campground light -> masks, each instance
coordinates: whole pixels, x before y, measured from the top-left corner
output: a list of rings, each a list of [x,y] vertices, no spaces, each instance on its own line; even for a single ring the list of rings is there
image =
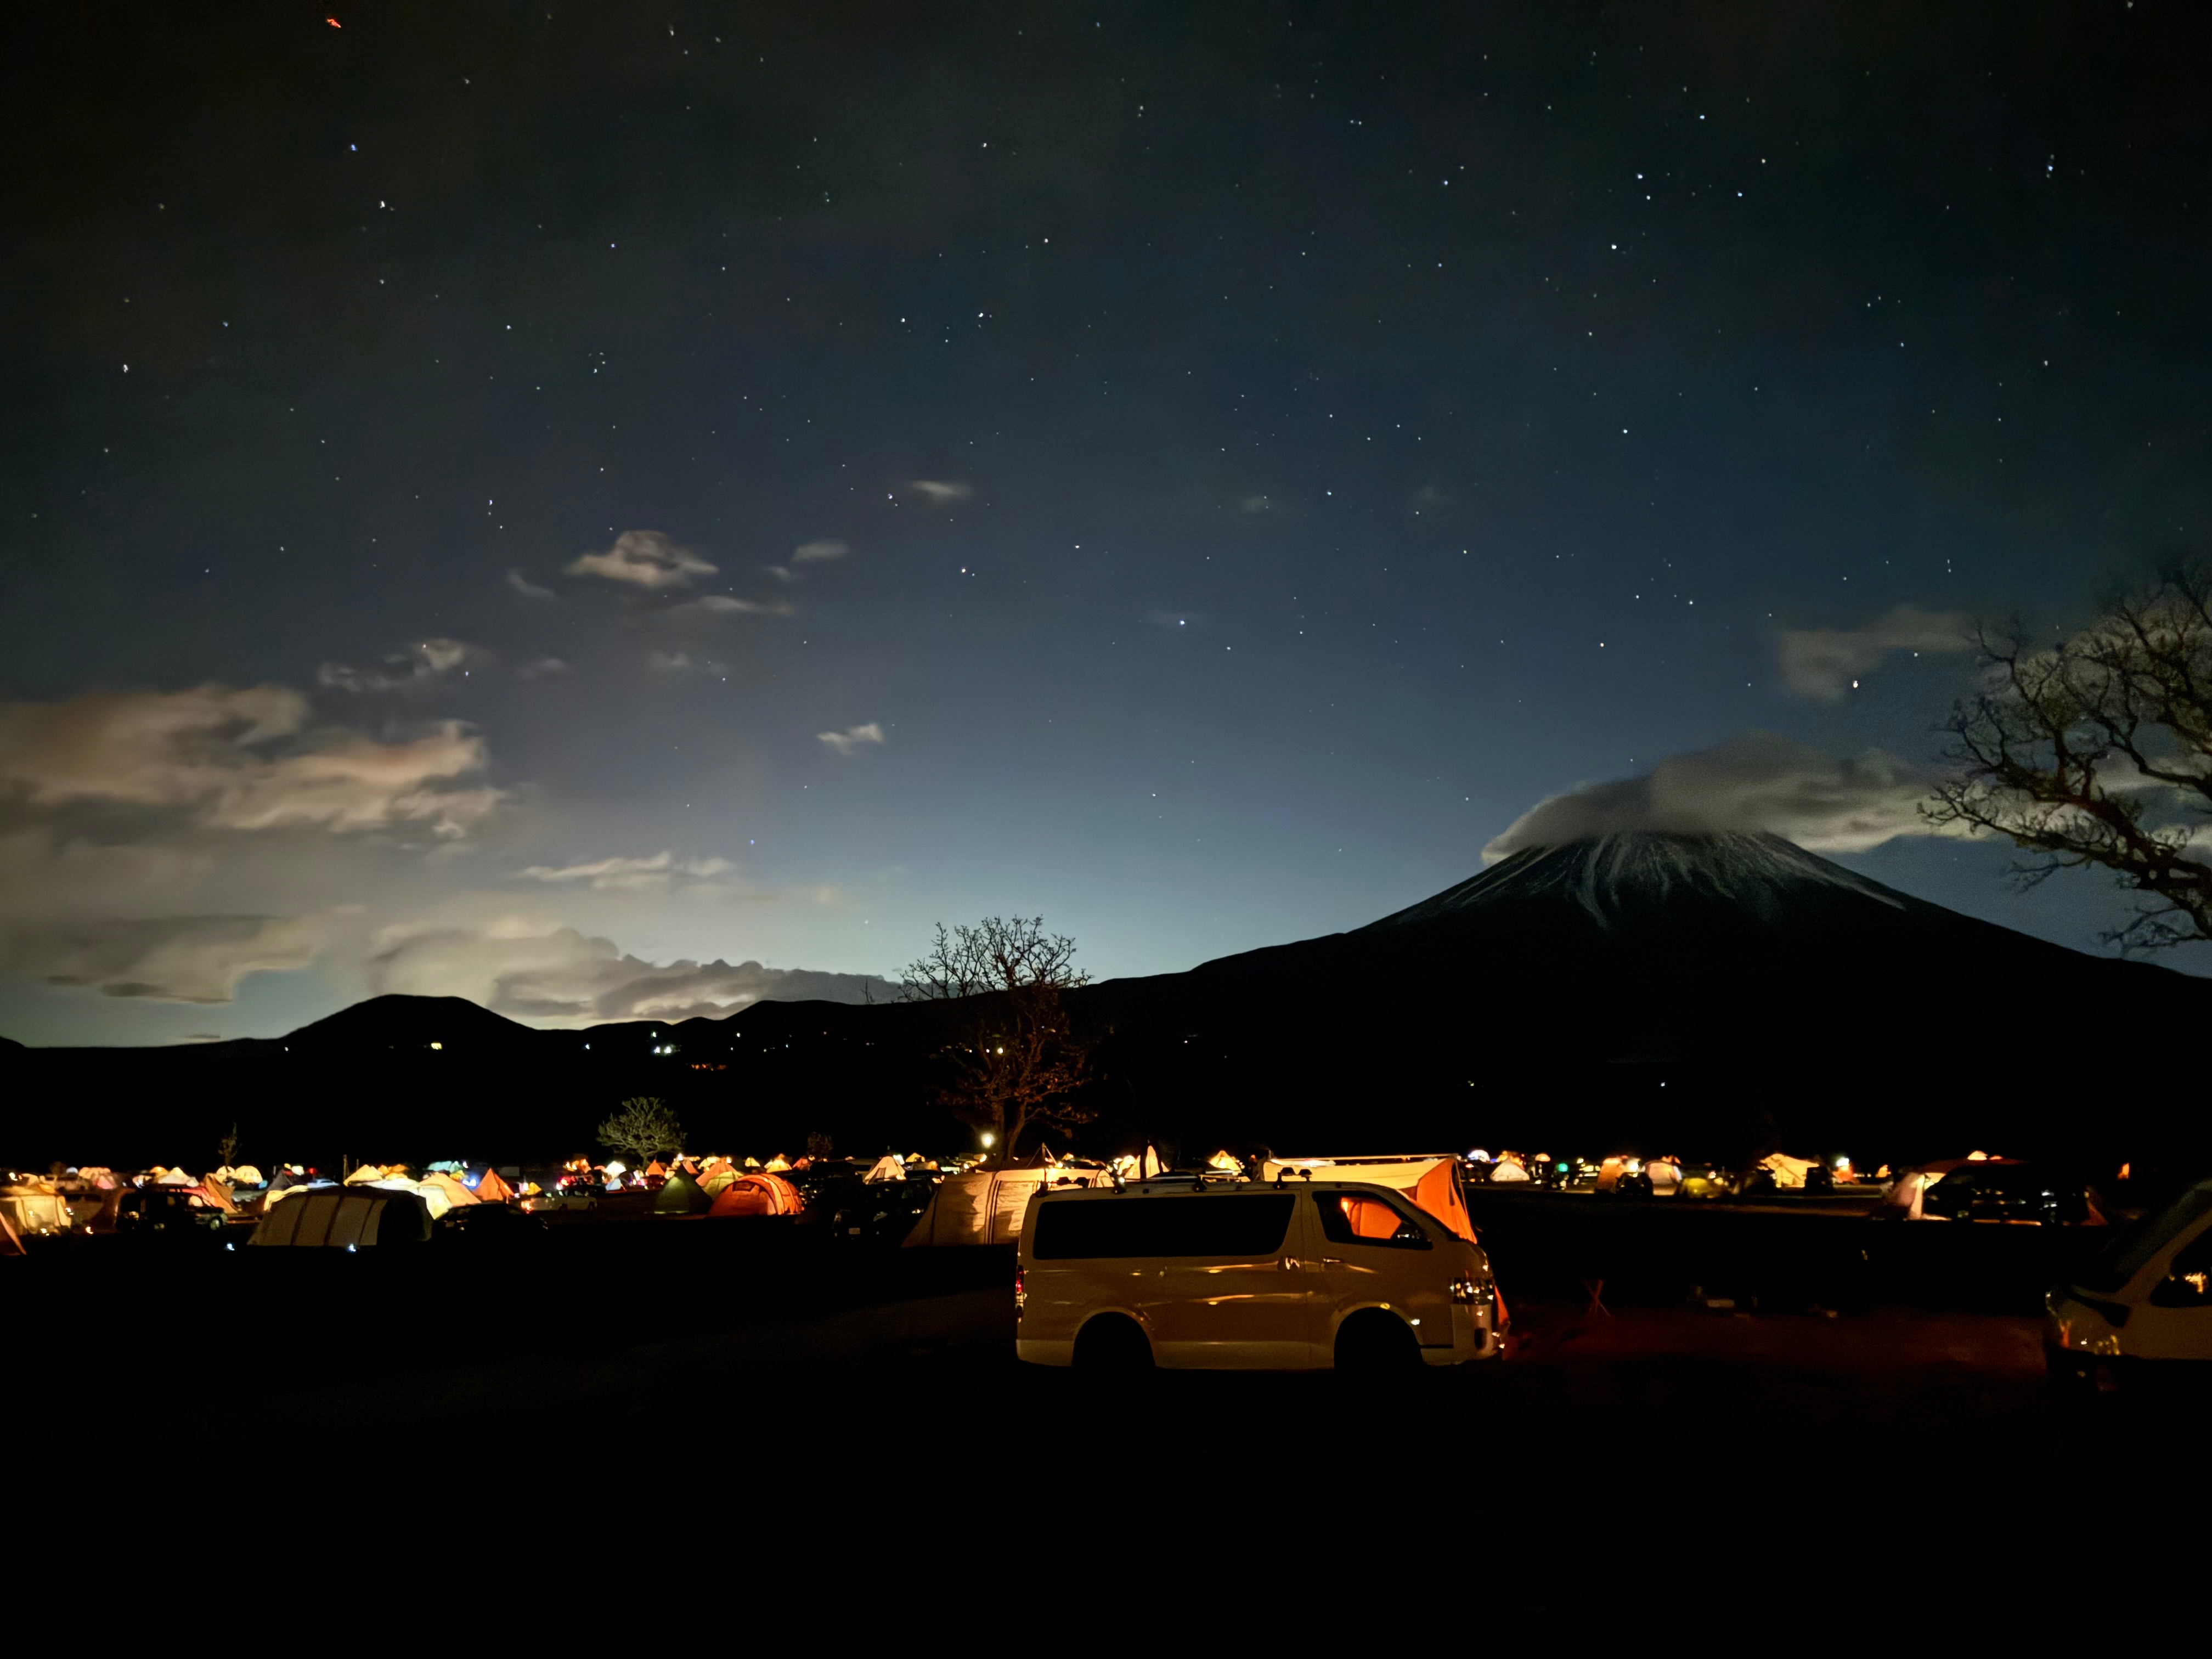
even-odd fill
[[[995,1136],[990,1132],[985,1132],[980,1136],[981,1143],[984,1147],[988,1148],[994,1143]]]
[[[438,1051],[442,1049],[442,1042],[432,1042],[428,1046],[433,1051]]]

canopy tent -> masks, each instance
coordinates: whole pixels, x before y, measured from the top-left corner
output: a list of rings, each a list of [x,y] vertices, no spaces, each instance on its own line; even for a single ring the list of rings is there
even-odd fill
[[[888,1153],[878,1158],[863,1176],[864,1182],[872,1184],[899,1181],[906,1180],[906,1166],[896,1155]]]
[[[688,1215],[700,1213],[708,1209],[714,1199],[687,1175],[679,1172],[669,1176],[654,1197],[653,1211],[658,1215]]]
[[[738,1176],[716,1196],[707,1212],[710,1218],[795,1215],[804,1206],[797,1189],[780,1176],[762,1172]]]
[[[1088,1186],[1111,1179],[1106,1169],[1037,1164],[1025,1168],[972,1170],[946,1174],[903,1242],[909,1248],[1018,1243],[1030,1198],[1038,1191],[1054,1185]]]
[[[484,1203],[504,1203],[511,1201],[514,1196],[514,1188],[494,1169],[487,1169],[477,1183],[475,1194],[477,1201]]]
[[[1370,1182],[1398,1191],[1462,1239],[1477,1243],[1475,1231],[1465,1202],[1460,1165],[1455,1155],[1409,1158],[1271,1159],[1263,1165],[1263,1179],[1309,1171],[1314,1177]]]

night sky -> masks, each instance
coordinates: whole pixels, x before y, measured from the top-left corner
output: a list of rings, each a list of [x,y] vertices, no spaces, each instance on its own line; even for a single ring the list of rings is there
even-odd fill
[[[541,1024],[729,1011],[753,996],[846,995],[918,954],[934,921],[1041,913],[1099,976],[1152,972],[1368,921],[1468,876],[1551,796],[1550,822],[1772,828],[1908,891],[2090,950],[2123,904],[2090,874],[2014,895],[2004,849],[1927,837],[1913,811],[1948,702],[1972,683],[1964,623],[2019,610],[2048,629],[2212,523],[2203,409],[2209,58],[2194,7],[2117,1],[2068,7],[394,6],[58,9],[9,25],[0,640],[0,1031],[36,1043],[274,1034],[377,990],[461,994]]]

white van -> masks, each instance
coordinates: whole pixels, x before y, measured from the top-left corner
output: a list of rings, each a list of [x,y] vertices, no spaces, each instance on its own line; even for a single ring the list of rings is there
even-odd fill
[[[1498,1355],[1504,1331],[1486,1253],[1387,1187],[1366,1182],[1314,1180],[1250,1183],[1176,1178],[1110,1188],[1040,1192],[1030,1205],[1022,1231],[1017,1283],[1018,1357],[1028,1363],[1066,1366],[1305,1370],[1451,1364]]]
[[[2146,1365],[2162,1370],[2172,1362],[2212,1362],[2212,1179],[2193,1185],[2157,1217],[2114,1240],[2102,1255],[2047,1296],[2046,1356],[2055,1382],[2086,1391],[2112,1393],[2143,1381]]]

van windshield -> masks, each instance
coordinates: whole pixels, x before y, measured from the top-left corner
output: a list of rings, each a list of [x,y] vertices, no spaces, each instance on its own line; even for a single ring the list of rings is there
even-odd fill
[[[1246,1259],[1272,1256],[1282,1249],[1295,1200],[1291,1194],[1170,1197],[1121,1196],[1039,1205],[1031,1255],[1039,1261],[1094,1258],[1198,1256]]]
[[[2189,1190],[2162,1212],[2112,1238],[2097,1257],[2074,1276],[2073,1283],[2083,1290],[2110,1294],[2123,1288],[2162,1249],[2191,1224],[2212,1210],[2212,1187],[2198,1186]]]

